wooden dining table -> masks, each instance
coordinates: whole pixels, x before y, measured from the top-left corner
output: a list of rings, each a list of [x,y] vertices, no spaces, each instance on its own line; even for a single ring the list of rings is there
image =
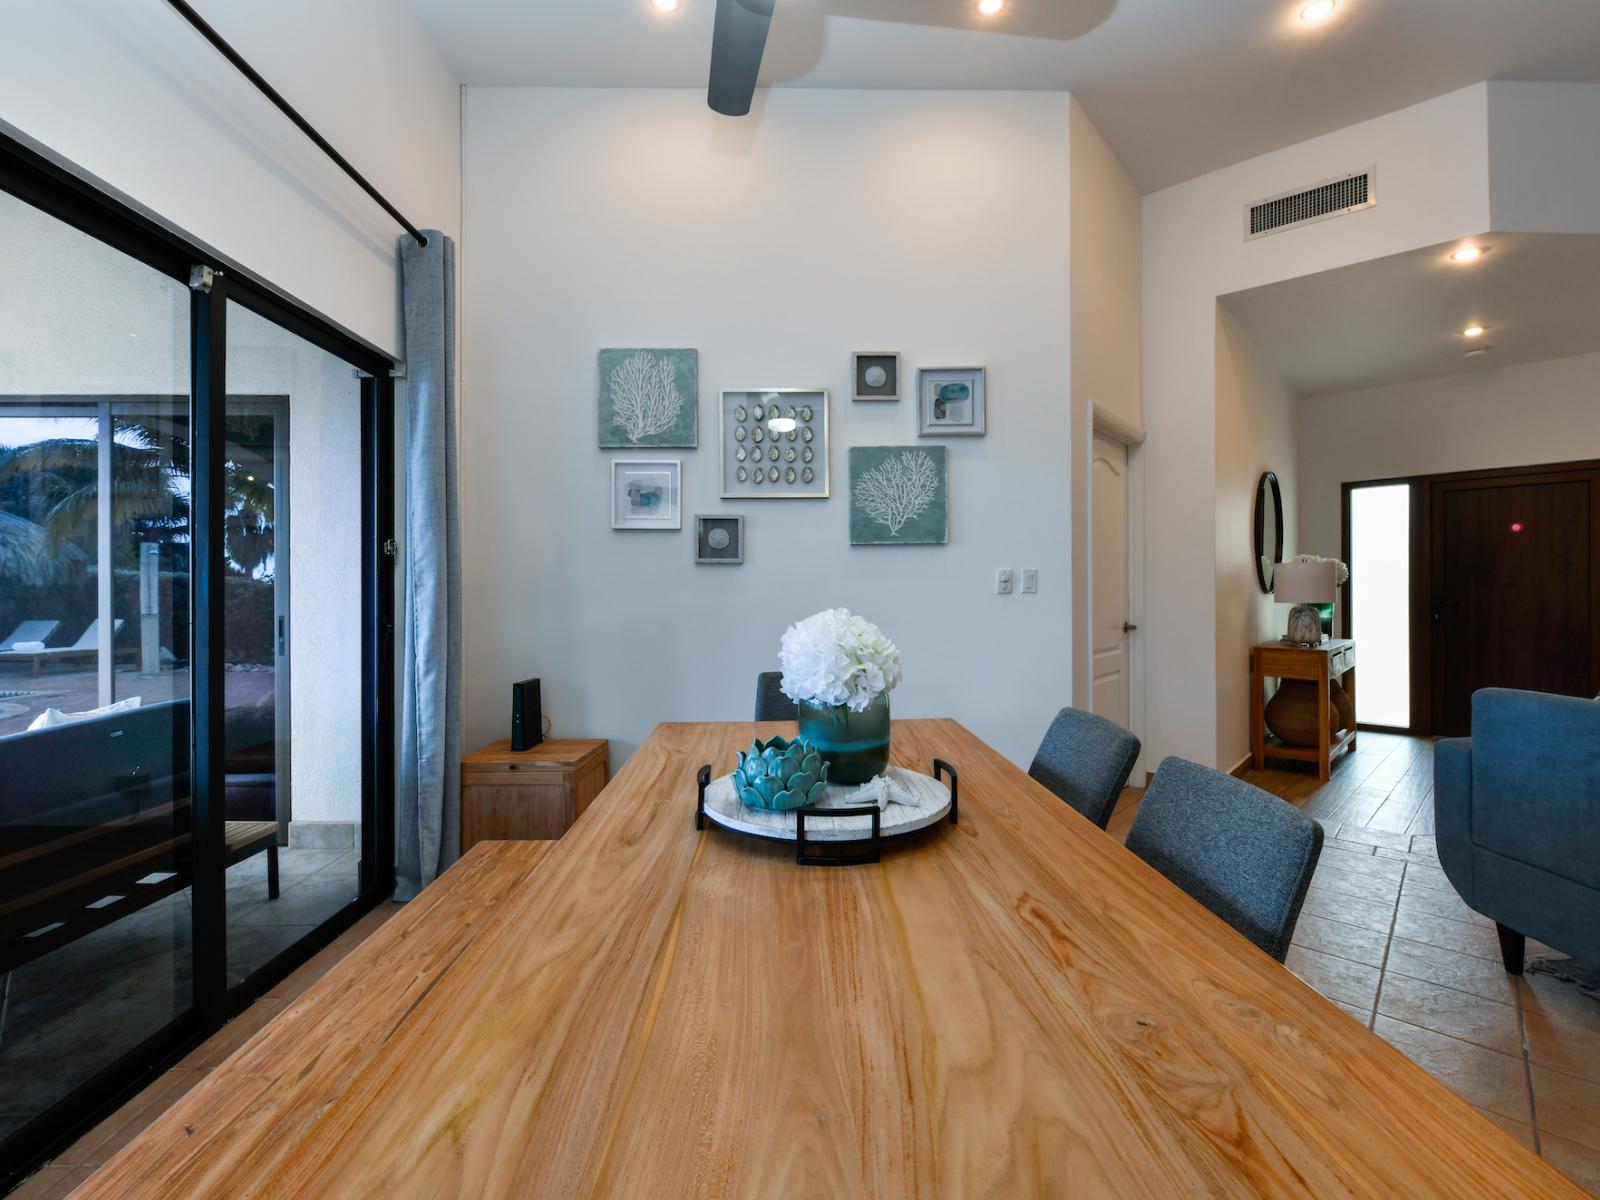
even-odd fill
[[[736,749],[793,725],[662,724],[559,843],[483,843],[358,947],[81,1187],[78,1197],[566,1197],[1493,1196],[1582,1197],[1573,1184],[953,720],[910,720],[893,725],[893,761],[918,771],[943,758],[959,771],[959,821],[886,843],[881,862],[851,866],[797,866],[792,847],[695,827],[696,769],[731,770]]]

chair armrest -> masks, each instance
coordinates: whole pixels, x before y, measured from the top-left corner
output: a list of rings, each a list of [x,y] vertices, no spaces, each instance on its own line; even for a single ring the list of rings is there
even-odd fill
[[[1470,903],[1473,891],[1472,852],[1472,740],[1467,738],[1438,740],[1434,748],[1434,787],[1435,831],[1438,854],[1442,868],[1459,893]]]

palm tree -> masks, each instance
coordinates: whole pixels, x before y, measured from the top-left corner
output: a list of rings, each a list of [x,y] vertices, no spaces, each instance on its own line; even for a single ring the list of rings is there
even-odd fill
[[[24,480],[31,494],[52,552],[69,543],[93,546],[98,502],[98,444],[85,439],[51,439],[0,451],[0,484]],[[182,490],[174,485],[184,474],[162,450],[116,442],[112,448],[112,525],[124,528],[136,519],[170,519]]]
[[[50,586],[82,573],[86,556],[74,545],[52,547],[45,529],[28,519],[0,509],[0,577],[20,586],[31,587]]]

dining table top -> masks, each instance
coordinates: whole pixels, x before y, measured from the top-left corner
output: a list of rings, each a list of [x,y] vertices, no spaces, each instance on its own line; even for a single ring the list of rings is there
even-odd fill
[[[368,938],[83,1185],[77,1197],[480,1197],[1573,1196],[1578,1188],[1415,1064],[1290,973],[954,720],[895,721],[892,761],[928,773],[936,756],[959,772],[959,821],[885,843],[879,863],[801,867],[791,847],[695,826],[696,770],[731,771],[736,750],[793,724],[661,724],[560,842],[481,844]]]

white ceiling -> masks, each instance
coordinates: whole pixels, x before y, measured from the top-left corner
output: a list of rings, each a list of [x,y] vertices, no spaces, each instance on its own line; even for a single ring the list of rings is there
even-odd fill
[[[1528,362],[1600,351],[1600,237],[1575,235],[1490,234],[1473,240],[1488,250],[1477,262],[1464,266],[1449,260],[1454,244],[1410,252],[1232,294],[1221,300],[1238,318],[1290,388],[1303,395],[1315,396],[1410,380],[1476,372]],[[1474,323],[1486,327],[1484,336],[1468,340],[1460,332]],[[1489,353],[1467,359],[1465,351],[1474,346],[1491,346]]]
[[[995,20],[976,15],[976,0],[778,0],[761,82],[775,86],[1063,90],[1075,93],[1144,191],[1148,191],[1487,79],[1600,82],[1600,0],[1341,0],[1335,20],[1313,29],[1297,20],[1305,0],[1012,0]],[[647,0],[406,0],[464,83],[486,85],[699,87],[707,80],[714,0],[683,0],[677,14],[660,15]]]

